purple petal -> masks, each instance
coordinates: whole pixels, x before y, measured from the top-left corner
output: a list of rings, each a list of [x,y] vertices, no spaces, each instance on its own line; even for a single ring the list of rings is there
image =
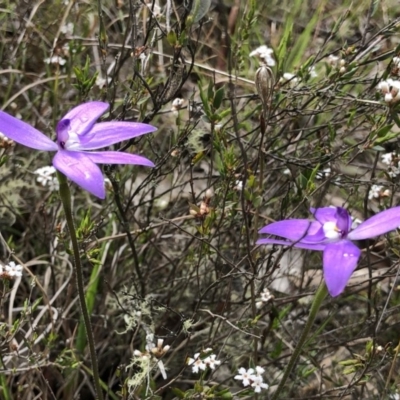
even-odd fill
[[[291,219],[275,222],[264,227],[258,233],[265,234],[270,234],[283,237],[289,240],[294,242],[301,241],[302,243],[309,242],[316,242],[321,241],[325,239],[325,235],[321,229],[321,224],[315,221],[311,221],[307,219]]]
[[[370,238],[384,234],[397,228],[400,226],[400,207],[394,207],[379,213],[363,222],[355,229],[349,233],[347,237],[352,240],[361,240]]]
[[[347,211],[343,208],[341,207],[337,207],[336,217],[337,219],[336,225],[339,230],[345,235],[348,233],[351,228],[352,222],[351,218]]]
[[[18,143],[37,150],[53,151],[57,151],[58,147],[56,143],[39,131],[28,124],[0,110],[0,132],[4,134],[4,135]]]
[[[336,217],[337,207],[323,207],[321,208],[310,208],[310,212],[313,214],[314,218],[322,224],[326,223],[327,222],[332,222],[332,221],[336,222]]]
[[[99,198],[104,199],[105,195],[104,179],[100,168],[88,157],[84,153],[65,151],[58,151],[53,159],[53,166],[60,171],[71,180],[81,187]]]
[[[287,246],[292,246],[296,248],[311,250],[318,251],[323,251],[327,245],[323,244],[311,244],[299,242],[292,242],[283,240],[271,239],[258,239],[256,243],[257,245],[272,244]]]
[[[102,102],[95,101],[91,102],[87,102],[75,107],[71,110],[61,119],[57,125],[57,134],[61,131],[68,125],[70,130],[78,135],[83,135],[90,131],[93,125],[95,124],[99,117],[107,111],[109,107],[109,104]]]
[[[327,244],[323,253],[323,264],[324,278],[329,292],[332,297],[335,297],[342,293],[349,279],[356,268],[361,252],[353,243],[347,240],[343,240],[338,242]]]
[[[124,152],[112,151],[105,151],[101,152],[89,152],[83,153],[86,157],[90,158],[91,162],[102,164],[133,164],[146,166],[151,167],[155,166],[153,162],[146,158],[141,156]]]
[[[148,124],[132,122],[103,122],[94,125],[90,132],[86,136],[81,137],[80,150],[92,150],[102,148],[110,145],[155,131],[158,129]]]

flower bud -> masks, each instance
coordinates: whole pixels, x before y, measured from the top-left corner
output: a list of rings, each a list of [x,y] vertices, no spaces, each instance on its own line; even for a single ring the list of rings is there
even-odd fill
[[[262,102],[264,110],[268,109],[272,95],[275,83],[275,79],[272,70],[268,66],[264,64],[257,70],[255,79],[256,89],[259,96]]]

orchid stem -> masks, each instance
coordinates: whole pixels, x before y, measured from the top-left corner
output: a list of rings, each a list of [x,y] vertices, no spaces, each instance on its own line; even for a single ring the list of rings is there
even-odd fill
[[[71,241],[74,258],[76,281],[80,306],[90,352],[93,377],[98,400],[103,400],[103,393],[101,387],[96,353],[92,328],[87,306],[85,299],[85,293],[84,288],[82,267],[78,243],[74,224],[73,220],[71,200],[71,196],[67,180],[65,176],[61,172],[57,171],[57,174],[60,185],[59,193],[63,206]]]
[[[286,382],[292,371],[302,350],[316,317],[322,303],[328,293],[327,288],[323,281],[317,290],[310,311],[308,319],[297,344],[287,366],[283,376],[271,400],[277,400],[284,387]]]

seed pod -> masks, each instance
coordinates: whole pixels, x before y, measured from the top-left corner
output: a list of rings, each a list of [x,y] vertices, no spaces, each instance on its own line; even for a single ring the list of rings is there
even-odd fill
[[[267,65],[263,64],[259,68],[256,73],[255,83],[257,92],[262,102],[263,106],[264,113],[266,114],[269,108],[270,104],[270,100],[274,89],[275,81],[274,75],[271,69]]]

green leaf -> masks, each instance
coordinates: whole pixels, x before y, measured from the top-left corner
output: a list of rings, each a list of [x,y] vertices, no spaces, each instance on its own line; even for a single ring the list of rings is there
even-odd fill
[[[296,40],[295,44],[291,50],[287,65],[291,67],[297,66],[301,61],[302,56],[303,57],[313,38],[312,35],[315,28],[317,24],[321,19],[321,14],[324,12],[326,0],[321,0],[317,3],[319,4],[318,8],[310,19],[307,25],[304,29],[301,34]]]
[[[209,103],[208,98],[206,94],[201,86],[199,86],[200,96],[204,109],[205,112],[208,118],[211,119],[211,114],[212,116],[211,109]]]
[[[224,98],[224,89],[222,86],[221,88],[217,90],[214,96],[213,104],[214,110],[217,110],[221,106],[223,98]]]
[[[385,136],[381,138],[376,139],[373,143],[377,145],[385,143],[393,139],[398,138],[399,134],[400,133],[395,133],[391,132],[393,133],[389,133]]]
[[[397,112],[395,111],[397,110],[391,110],[390,114],[397,126],[400,127],[400,120]]]
[[[274,345],[273,349],[269,354],[272,359],[276,359],[277,358],[281,355],[283,348],[283,343],[281,339],[278,340],[278,341],[274,343]]]
[[[173,47],[175,47],[177,43],[177,37],[175,32],[173,31],[169,31],[167,35],[167,40],[169,44]]]
[[[178,398],[183,399],[185,398],[185,392],[184,392],[181,390],[177,388],[171,388],[172,393],[176,395]]]
[[[392,129],[393,125],[392,123],[391,125],[387,125],[382,127],[373,133],[376,135],[376,136],[380,138],[385,137],[388,132]]]

